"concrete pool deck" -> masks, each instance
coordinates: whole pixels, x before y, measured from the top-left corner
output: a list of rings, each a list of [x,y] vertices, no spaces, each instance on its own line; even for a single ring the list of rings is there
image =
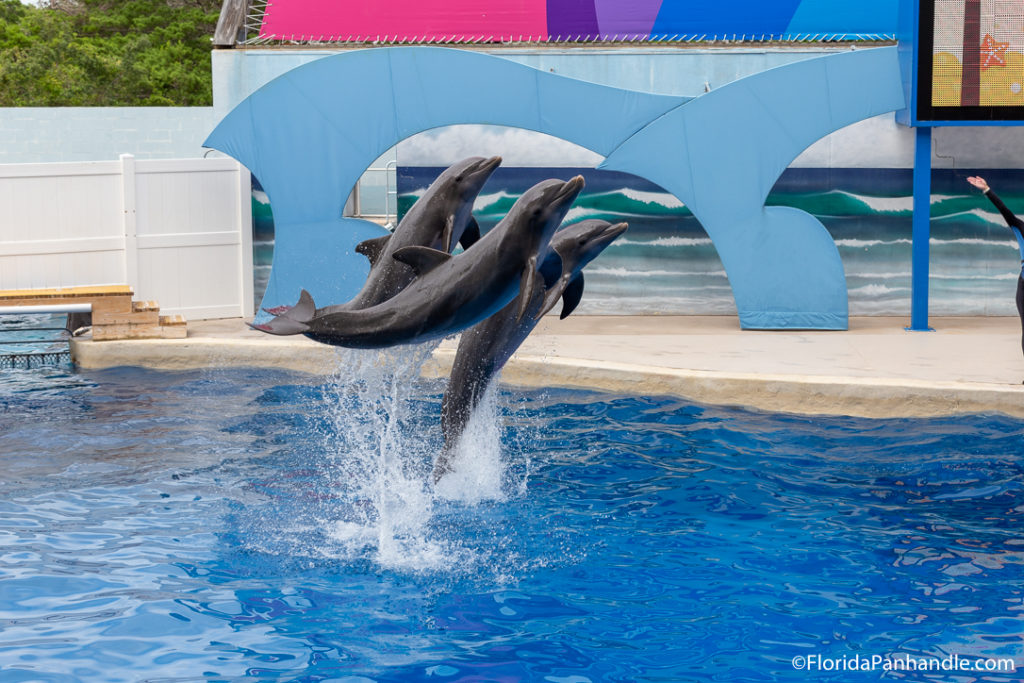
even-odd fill
[[[671,395],[705,403],[744,406],[772,411],[876,417],[907,417],[997,412],[1024,418],[1024,360],[1019,319],[1011,317],[932,318],[933,332],[907,332],[905,318],[881,317],[851,318],[849,331],[742,331],[735,316],[573,316],[563,321],[549,316],[542,321],[502,372],[502,381],[512,386],[581,388],[632,394]],[[316,373],[335,372],[339,361],[335,349],[300,337],[274,337],[249,329],[241,319],[190,322],[186,340],[73,341],[72,356],[83,369],[133,365],[164,369],[239,366],[264,366]],[[455,341],[446,340],[423,370],[429,376],[446,376],[454,357]]]

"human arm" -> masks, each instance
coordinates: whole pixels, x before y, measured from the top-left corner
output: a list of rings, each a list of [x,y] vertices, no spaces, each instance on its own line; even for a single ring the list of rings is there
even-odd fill
[[[968,182],[975,187],[983,191],[1004,218],[1008,226],[1024,232],[1024,221],[1018,218],[1009,210],[998,196],[993,192],[988,184],[983,178],[975,176],[967,178]]]

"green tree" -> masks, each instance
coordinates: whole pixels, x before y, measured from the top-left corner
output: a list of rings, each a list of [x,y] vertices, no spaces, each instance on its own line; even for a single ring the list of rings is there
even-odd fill
[[[0,0],[0,106],[211,105],[212,92],[210,63],[211,39],[217,20],[221,0],[52,0],[40,7],[23,5],[19,0]]]

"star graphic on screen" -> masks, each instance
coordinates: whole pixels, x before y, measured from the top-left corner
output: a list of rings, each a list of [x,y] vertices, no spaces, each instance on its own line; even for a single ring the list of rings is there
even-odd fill
[[[986,34],[980,46],[981,67],[982,71],[994,66],[1006,66],[1006,53],[1009,46],[1009,42],[1000,42],[995,40],[990,34]]]

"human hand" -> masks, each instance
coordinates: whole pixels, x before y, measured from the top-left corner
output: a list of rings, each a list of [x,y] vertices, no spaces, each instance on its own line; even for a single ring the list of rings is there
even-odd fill
[[[984,192],[989,191],[990,187],[984,178],[977,176],[967,177],[967,180],[971,185]]]

